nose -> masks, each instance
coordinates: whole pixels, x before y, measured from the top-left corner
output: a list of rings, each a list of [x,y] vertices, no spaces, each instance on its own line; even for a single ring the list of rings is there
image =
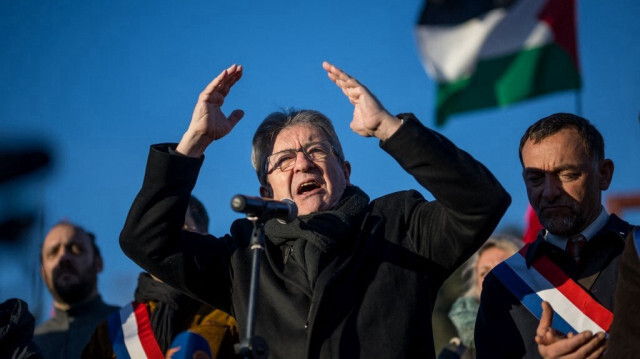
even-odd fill
[[[542,195],[547,202],[551,202],[559,196],[562,192],[561,186],[561,182],[553,175],[547,174],[545,177]]]
[[[306,154],[302,151],[298,151],[296,155],[296,161],[294,167],[294,171],[297,172],[305,172],[309,170],[310,168],[315,167],[315,163],[308,158]]]
[[[60,253],[59,251],[58,263],[63,262],[67,262],[71,261],[72,254],[70,249],[64,246],[63,246],[59,249]]]

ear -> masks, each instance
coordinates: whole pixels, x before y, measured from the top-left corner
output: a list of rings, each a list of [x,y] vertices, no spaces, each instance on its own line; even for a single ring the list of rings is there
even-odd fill
[[[104,264],[103,265],[103,260],[101,256],[97,256],[95,259],[95,263],[94,264],[96,269],[96,273],[98,273],[102,272]]]
[[[614,165],[612,160],[608,159],[604,159],[599,165],[600,182],[599,185],[601,190],[607,190],[612,180],[614,169]]]
[[[345,160],[342,167],[343,167],[343,171],[345,179],[347,185],[350,185],[350,179],[351,167],[350,162]]]
[[[40,269],[40,273],[43,279],[45,278],[45,273],[43,265],[41,263]]]
[[[261,197],[266,198],[273,198],[273,192],[270,186],[268,185],[261,185],[259,190]]]

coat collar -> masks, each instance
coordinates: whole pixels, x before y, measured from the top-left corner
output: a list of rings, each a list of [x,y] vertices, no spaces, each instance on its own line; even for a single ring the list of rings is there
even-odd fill
[[[606,224],[596,233],[591,242],[595,242],[599,241],[603,238],[608,241],[614,240],[615,241],[620,241],[619,245],[624,245],[624,241],[631,228],[630,224],[620,218],[614,214],[611,214]],[[539,232],[536,240],[531,244],[529,249],[526,254],[526,263],[527,267],[530,267],[534,260],[546,252],[545,247],[553,245],[544,240],[544,235],[545,231],[544,229]]]

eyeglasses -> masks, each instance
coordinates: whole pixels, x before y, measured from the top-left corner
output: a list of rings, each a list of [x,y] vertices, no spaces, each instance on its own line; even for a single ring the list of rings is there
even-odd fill
[[[325,160],[329,154],[333,152],[333,148],[329,140],[309,143],[298,149],[290,149],[281,151],[273,154],[267,157],[266,166],[267,164],[267,174],[271,173],[276,169],[280,169],[281,172],[287,171],[295,165],[297,158],[297,153],[302,152],[309,161],[316,162],[320,162]]]

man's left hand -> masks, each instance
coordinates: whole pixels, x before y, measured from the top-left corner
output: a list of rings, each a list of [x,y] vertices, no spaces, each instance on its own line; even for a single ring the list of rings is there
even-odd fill
[[[600,358],[606,349],[607,341],[605,334],[601,332],[594,335],[590,331],[586,331],[576,334],[570,333],[566,336],[551,327],[553,315],[553,311],[549,303],[543,301],[542,306],[543,312],[536,334],[535,340],[538,345],[538,349],[541,356],[546,359],[555,358],[580,359],[585,358]]]
[[[401,120],[389,114],[379,101],[365,86],[361,84],[354,78],[335,66],[325,61],[322,65],[327,72],[329,78],[336,83],[354,106],[354,112],[353,119],[350,126],[353,131],[363,136],[368,137],[375,136],[381,140],[385,140],[391,136],[401,125]]]

